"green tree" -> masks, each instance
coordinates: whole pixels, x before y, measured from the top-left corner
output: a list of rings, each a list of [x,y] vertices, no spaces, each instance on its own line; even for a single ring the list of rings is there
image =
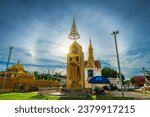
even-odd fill
[[[124,83],[125,84],[131,83],[131,80],[125,80]]]
[[[113,78],[117,78],[119,76],[119,72],[118,74],[117,71],[113,69],[105,67],[105,68],[102,69],[102,76],[104,76],[108,78],[111,78],[109,77]],[[123,74],[121,73],[122,80],[125,80],[125,78]]]
[[[108,78],[111,77],[112,78],[116,78],[117,76],[118,75],[116,70],[110,68],[106,68],[106,67],[102,69],[102,76],[104,76]]]
[[[33,72],[35,79],[41,79],[41,75],[37,72],[39,71],[35,71]]]
[[[136,80],[133,78],[131,78],[130,81],[132,84],[136,83]]]

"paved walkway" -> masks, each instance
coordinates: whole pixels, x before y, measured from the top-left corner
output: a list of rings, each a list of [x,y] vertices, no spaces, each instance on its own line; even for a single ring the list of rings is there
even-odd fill
[[[124,93],[125,97],[134,97],[138,99],[146,100],[150,100],[150,95],[147,95],[141,94],[137,92],[129,91],[125,91]],[[122,92],[120,91],[112,91],[112,95],[115,96],[122,96]]]

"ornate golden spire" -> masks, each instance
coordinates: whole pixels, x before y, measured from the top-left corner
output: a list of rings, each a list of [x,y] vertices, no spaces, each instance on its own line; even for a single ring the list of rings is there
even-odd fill
[[[69,37],[69,39],[75,40],[80,38],[80,36],[77,30],[77,28],[75,22],[75,18],[73,18],[73,22],[72,26],[71,31],[68,37]]]
[[[94,62],[93,52],[93,48],[91,42],[91,37],[90,39],[89,52],[89,56],[88,61]]]
[[[89,68],[96,68],[96,67],[93,54],[93,48],[91,42],[91,38],[90,40],[89,50],[89,54],[88,61],[86,67]]]
[[[94,50],[93,49],[91,42],[91,38],[90,37],[90,42],[89,49],[90,49]]]

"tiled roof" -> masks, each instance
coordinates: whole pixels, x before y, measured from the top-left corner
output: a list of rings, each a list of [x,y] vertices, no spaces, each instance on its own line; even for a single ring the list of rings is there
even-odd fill
[[[144,84],[145,83],[145,79],[144,76],[133,76],[134,80],[135,78],[136,84]]]
[[[96,68],[101,68],[101,65],[100,60],[95,60],[95,65],[98,67]]]
[[[140,79],[144,79],[144,76],[133,76],[133,78]]]
[[[95,60],[95,63],[93,64],[95,64],[97,68],[101,68],[101,64],[100,60]],[[88,61],[84,61],[84,65],[86,65]]]

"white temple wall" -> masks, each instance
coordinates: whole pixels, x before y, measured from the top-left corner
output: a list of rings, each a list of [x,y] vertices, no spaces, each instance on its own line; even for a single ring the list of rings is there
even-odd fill
[[[88,83],[88,81],[90,78],[88,75],[88,70],[93,70],[94,73],[93,74],[94,76],[92,77],[97,76],[101,76],[101,69],[99,68],[86,68],[84,69],[85,75],[85,88],[92,88],[92,85]]]

